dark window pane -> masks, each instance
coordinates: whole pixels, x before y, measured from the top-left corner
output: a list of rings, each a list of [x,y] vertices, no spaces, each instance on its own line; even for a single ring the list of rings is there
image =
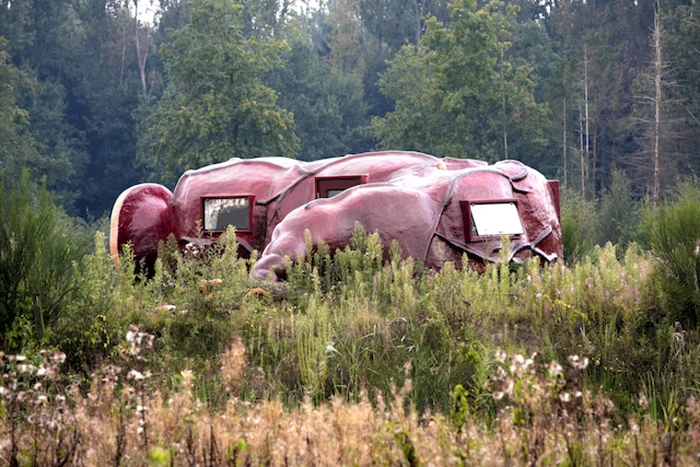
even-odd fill
[[[204,200],[204,226],[205,230],[225,230],[229,225],[234,226],[236,230],[243,231],[249,230],[249,201],[247,197],[237,197],[239,198],[207,199]]]

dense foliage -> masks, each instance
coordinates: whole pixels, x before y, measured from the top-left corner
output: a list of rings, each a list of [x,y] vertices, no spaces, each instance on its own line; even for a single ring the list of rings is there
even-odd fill
[[[0,457],[5,463],[132,462],[137,464],[200,463],[440,463],[693,464],[700,442],[700,191],[697,180],[700,103],[698,2],[681,0],[598,1],[342,0],[321,3],[247,0],[0,0],[0,366],[3,376],[0,386]],[[562,227],[565,261],[553,266],[491,264],[484,275],[446,265],[440,272],[425,270],[414,261],[382,257],[377,237],[358,228],[351,247],[333,255],[323,246],[288,266],[289,280],[283,286],[249,281],[250,260],[236,258],[232,231],[197,260],[181,256],[174,241],[161,246],[153,278],[141,277],[128,251],[115,270],[101,233],[69,214],[89,218],[106,212],[122,189],[144,180],[172,182],[182,170],[235,157],[285,155],[309,160],[377,148],[414,149],[442,156],[521,160],[562,182]],[[138,14],[151,3],[158,8],[153,23]]]
[[[1,261],[3,337],[0,427],[8,441],[0,449],[3,460],[34,458],[57,463],[129,455],[143,463],[150,457],[236,456],[261,461],[291,454],[286,448],[269,449],[272,430],[251,425],[255,419],[293,430],[280,437],[293,444],[295,426],[328,431],[319,417],[330,417],[359,431],[337,433],[330,438],[309,433],[314,442],[351,443],[370,438],[371,451],[345,452],[349,459],[445,458],[450,459],[503,459],[589,462],[600,457],[616,459],[653,459],[661,456],[687,464],[697,454],[700,341],[697,294],[700,189],[686,183],[673,200],[657,208],[630,203],[623,181],[597,205],[569,194],[562,213],[575,237],[592,242],[610,227],[595,212],[641,211],[640,233],[625,246],[580,247],[568,262],[544,268],[535,260],[522,265],[490,264],[483,275],[447,265],[439,272],[424,269],[412,259],[402,260],[396,243],[384,259],[377,234],[368,235],[358,223],[350,247],[332,254],[323,244],[287,265],[288,281],[281,285],[249,280],[251,262],[236,257],[235,233],[229,230],[215,247],[183,256],[174,240],[161,246],[153,277],[140,276],[128,249],[116,269],[106,250],[104,234],[97,232],[92,253],[80,255],[81,236],[44,193],[34,202],[26,179],[2,196]],[[439,428],[439,444],[414,440]],[[295,456],[313,456],[316,450],[303,448]],[[227,454],[211,447],[213,442],[226,444]],[[351,419],[362,414],[364,422],[354,426]],[[504,238],[503,259],[510,247]],[[88,433],[96,444],[83,442]],[[388,442],[384,455],[376,450]]]
[[[612,192],[615,172],[628,178],[630,197],[639,200],[648,192],[657,205],[673,188],[679,175],[697,174],[700,161],[695,151],[700,131],[700,92],[698,88],[699,4],[683,0],[570,2],[453,0],[337,0],[321,3],[246,0],[1,0],[0,5],[0,137],[0,171],[10,179],[27,167],[36,179],[45,178],[47,187],[68,212],[86,217],[107,212],[121,190],[140,181],[163,181],[171,186],[183,170],[234,157],[285,155],[309,160],[381,148],[425,151],[438,156],[523,160],[588,200]],[[146,7],[156,10],[155,17],[142,15]]]

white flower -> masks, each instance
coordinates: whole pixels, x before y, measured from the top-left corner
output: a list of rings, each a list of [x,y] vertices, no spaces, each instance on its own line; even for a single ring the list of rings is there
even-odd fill
[[[562,374],[563,369],[559,363],[555,361],[551,361],[548,367],[548,371],[550,375],[555,376]]]
[[[18,369],[21,374],[22,373],[27,374],[31,374],[35,372],[37,368],[33,365],[29,364],[22,364],[18,366]]]
[[[586,357],[580,357],[577,355],[573,355],[568,357],[569,362],[570,362],[573,367],[579,370],[583,370],[587,367],[589,363],[589,359]]]
[[[499,349],[496,350],[495,354],[495,358],[497,361],[502,363],[505,362],[507,356],[506,352],[505,352],[499,348]]]
[[[136,370],[131,370],[127,375],[128,380],[129,379],[133,379],[137,381],[144,380],[145,378],[144,374],[141,373]]]

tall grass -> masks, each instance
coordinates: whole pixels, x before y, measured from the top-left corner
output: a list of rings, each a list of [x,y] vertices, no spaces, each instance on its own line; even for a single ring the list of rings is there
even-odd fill
[[[181,255],[174,240],[162,246],[151,279],[142,278],[127,247],[119,270],[114,270],[101,234],[96,235],[94,251],[71,265],[75,286],[48,333],[48,343],[67,355],[59,373],[55,358],[28,345],[23,359],[4,357],[2,430],[11,443],[0,444],[3,460],[95,463],[101,458],[114,463],[369,463],[608,463],[692,463],[698,453],[698,394],[700,390],[700,330],[693,320],[678,320],[668,288],[659,279],[662,249],[647,251],[632,242],[628,247],[593,246],[576,261],[544,268],[535,260],[514,268],[504,263],[489,264],[483,274],[445,264],[440,271],[427,270],[411,259],[404,260],[396,243],[385,258],[377,234],[367,234],[358,226],[349,248],[331,254],[327,246],[308,247],[305,256],[287,260],[288,281],[281,284],[250,281],[249,270],[255,260],[236,257],[235,232],[228,231],[214,248]],[[37,420],[59,419],[54,410],[61,410],[66,424],[46,427]],[[38,369],[50,367],[55,378],[46,381]]]
[[[62,308],[70,299],[70,295],[75,286],[72,264],[83,255],[83,245],[74,238],[70,222],[53,203],[50,195],[44,187],[38,188],[31,183],[26,170],[20,179],[10,184],[10,189],[5,189],[6,183],[0,180],[0,348],[17,350],[29,342],[38,343],[43,340],[47,331],[58,318]]]
[[[693,325],[700,323],[700,186],[695,182],[682,184],[676,199],[672,202],[666,202],[655,210],[647,211],[643,225],[643,229],[650,245],[658,260],[656,280],[664,294],[664,303],[674,319]]]
[[[469,269],[457,270],[449,263],[439,272],[424,270],[412,260],[401,260],[397,245],[385,262],[377,236],[357,230],[352,246],[333,255],[323,246],[288,264],[288,282],[281,284],[251,282],[247,275],[252,261],[235,258],[234,233],[229,232],[216,251],[203,251],[204,259],[189,259],[164,247],[152,280],[139,280],[127,254],[118,272],[112,268],[100,237],[95,251],[76,267],[80,292],[52,333],[52,342],[68,354],[68,366],[86,376],[100,362],[119,362],[125,346],[122,338],[131,323],[156,336],[154,356],[145,364],[162,391],[173,387],[173,375],[196,367],[199,371],[194,386],[208,403],[219,407],[227,400],[217,358],[233,338],[244,342],[249,363],[239,392],[248,401],[277,397],[292,407],[306,397],[317,403],[339,395],[346,401],[357,401],[364,390],[370,399],[409,378],[413,382],[409,397],[420,412],[428,407],[447,413],[453,405],[451,394],[458,384],[466,388],[468,403],[493,417],[493,406],[484,399],[484,384],[494,367],[493,353],[496,348],[528,354],[538,352],[559,362],[572,354],[585,354],[593,361],[585,375],[592,387],[601,387],[626,411],[632,410],[646,375],[664,379],[683,401],[696,389],[700,374],[698,329],[677,324],[663,313],[663,292],[654,282],[654,257],[633,244],[622,255],[614,246],[596,247],[576,265],[543,268],[534,260],[512,271],[506,264],[490,264],[482,276]],[[266,293],[249,293],[260,285]]]
[[[455,388],[453,412],[418,411],[410,399],[413,384],[410,379],[371,400],[363,390],[354,403],[337,397],[315,405],[308,396],[291,409],[275,397],[251,404],[241,396],[242,376],[248,363],[243,342],[236,338],[222,355],[222,374],[230,401],[216,412],[199,401],[195,385],[196,372],[185,370],[176,375],[175,387],[165,395],[142,367],[153,337],[133,327],[127,337],[132,347],[122,367],[106,366],[95,372],[87,395],[75,385],[60,386],[62,354],[45,354],[37,365],[30,365],[22,355],[0,358],[3,371],[9,375],[0,393],[4,410],[0,425],[5,441],[0,444],[0,458],[5,464],[69,465],[290,465],[420,465],[426,463],[441,465],[534,465],[543,464],[586,465],[695,465],[700,452],[700,403],[691,397],[685,409],[674,411],[672,421],[653,416],[653,409],[646,403],[623,420],[611,399],[590,389],[583,376],[590,361],[575,355],[563,363],[496,351],[494,368],[484,386],[496,414],[487,420],[467,401],[463,387]]]

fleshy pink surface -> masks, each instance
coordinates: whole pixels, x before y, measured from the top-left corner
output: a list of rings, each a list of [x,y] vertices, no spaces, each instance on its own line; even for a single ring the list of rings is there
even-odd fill
[[[548,180],[538,172],[516,161],[505,161],[492,165],[473,160],[441,159],[419,153],[394,151],[352,155],[307,163],[284,158],[237,159],[184,173],[172,194],[166,188],[151,184],[141,185],[126,190],[117,201],[112,216],[112,254],[116,254],[123,243],[132,242],[136,257],[150,262],[156,256],[158,243],[172,232],[182,245],[189,242],[207,244],[217,240],[219,233],[201,234],[202,198],[210,197],[255,196],[251,229],[236,234],[243,254],[255,249],[263,252],[252,272],[254,278],[265,278],[272,272],[283,273],[283,256],[295,258],[306,251],[304,231],[309,229],[314,243],[321,239],[333,249],[347,245],[357,220],[370,232],[377,231],[387,250],[392,240],[397,240],[404,254],[423,261],[427,267],[438,269],[448,260],[461,267],[464,253],[476,267],[499,259],[500,237],[488,237],[469,242],[461,207],[466,201],[516,202],[525,233],[511,237],[513,261],[534,255],[550,262],[561,255],[561,236],[558,213],[558,184]],[[329,184],[337,181],[339,188],[346,188],[349,180],[359,184],[332,198],[316,199]]]

